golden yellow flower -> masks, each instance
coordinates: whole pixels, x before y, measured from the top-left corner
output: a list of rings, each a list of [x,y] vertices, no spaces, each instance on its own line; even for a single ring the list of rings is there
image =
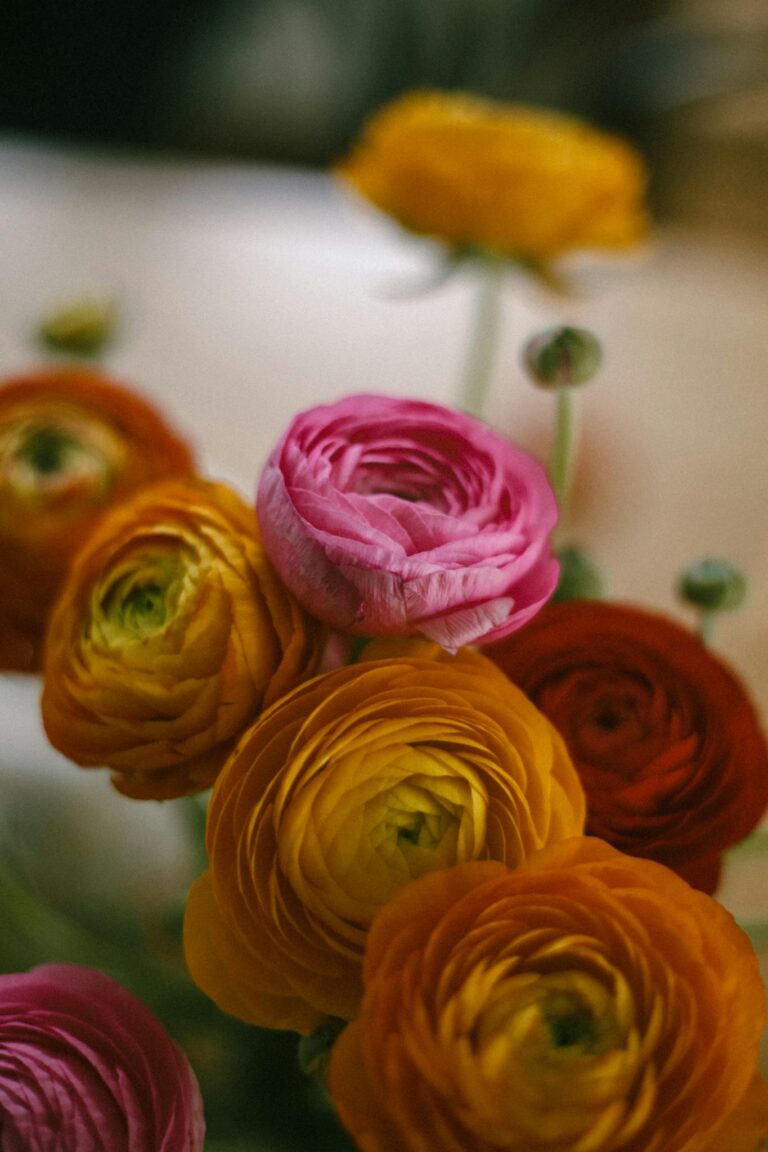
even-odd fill
[[[754,1072],[766,1009],[757,961],[748,939],[722,907],[657,863],[624,856],[600,840],[578,837],[536,853],[515,870],[490,861],[468,863],[418,879],[393,897],[371,926],[364,964],[365,993],[359,1017],[343,1032],[332,1052],[329,1081],[332,1098],[361,1152],[717,1152],[747,1152],[754,1128],[733,1117],[738,1144],[711,1144],[714,1135],[743,1102]]]
[[[42,710],[46,732],[55,747],[83,767],[109,766],[117,790],[133,797],[163,799],[208,787],[238,738],[264,707],[315,671],[319,630],[285,589],[267,559],[258,536],[253,512],[238,495],[222,485],[192,479],[159,483],[108,512],[77,556],[51,616],[46,642]]]
[[[538,847],[582,830],[584,815],[583,792],[559,735],[527,699],[487,659],[472,651],[431,660],[420,654],[439,648],[415,644],[416,656],[400,655],[343,668],[314,679],[278,702],[246,733],[216,782],[209,810],[207,841],[210,866],[190,892],[185,921],[185,951],[192,978],[222,1009],[253,1024],[309,1032],[327,1015],[351,1018],[361,995],[361,963],[368,925],[392,894],[416,876],[466,860],[493,859],[516,865]],[[390,649],[407,652],[407,641]]]
[[[572,249],[621,249],[642,240],[648,226],[645,196],[647,177],[642,159],[627,143],[574,118],[541,109],[495,103],[468,95],[418,90],[385,107],[369,121],[357,146],[338,169],[339,175],[368,200],[398,220],[406,229],[441,239],[451,245],[479,247],[526,263],[542,265]]]

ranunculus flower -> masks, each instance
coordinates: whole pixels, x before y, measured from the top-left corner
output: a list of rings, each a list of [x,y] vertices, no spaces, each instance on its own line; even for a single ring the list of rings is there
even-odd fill
[[[96,970],[72,965],[50,964],[22,974],[0,975],[0,1145],[4,1152],[202,1152],[204,1137],[202,1105],[197,1082],[186,1058],[150,1011],[128,991]]]
[[[338,174],[359,193],[411,231],[432,236],[458,247],[480,247],[529,264],[540,265],[572,249],[624,248],[642,239],[648,228],[645,195],[647,176],[641,158],[627,143],[571,117],[541,109],[497,103],[464,94],[422,91],[407,94],[381,110],[369,121],[358,145],[338,169]]]
[[[654,862],[627,857],[597,839],[577,838],[544,850],[513,871],[495,862],[473,863],[423,877],[394,896],[370,929],[364,967],[365,993],[359,1017],[340,1035],[331,1057],[329,1086],[342,1120],[364,1152],[700,1152],[744,1097],[755,1069],[766,1008],[757,962],[748,940],[721,906]]]
[[[159,483],[109,511],[77,556],[51,616],[46,642],[42,710],[46,733],[55,748],[84,767],[110,767],[115,787],[132,797],[162,799],[209,787],[240,734],[266,706],[313,672],[319,649],[319,629],[284,588],[262,549],[252,511],[241,498],[223,485],[190,479]]]
[[[57,366],[0,381],[0,668],[26,669],[38,666],[39,647],[47,615],[72,556],[106,508],[135,490],[164,477],[192,472],[192,460],[189,448],[146,400],[102,374],[82,367]]]
[[[258,511],[267,550],[286,583],[314,615],[343,631],[369,636],[422,635],[452,650],[469,643],[498,640],[530,619],[555,589],[559,568],[550,551],[549,535],[557,519],[556,501],[543,470],[535,460],[475,419],[435,404],[360,394],[304,412],[295,418],[265,466],[258,491]]]
[[[309,1032],[328,1014],[348,1018],[356,1012],[361,992],[361,962],[368,924],[392,894],[414,877],[461,861],[490,858],[515,865],[540,846],[576,833],[583,827],[583,795],[575,772],[553,727],[482,655],[468,652],[433,660],[407,656],[372,661],[324,674],[277,703],[246,733],[216,783],[209,808],[207,839],[210,866],[191,890],[185,918],[185,950],[192,977],[222,1009],[253,1024]]]
[[[768,1135],[768,1082],[760,1075],[756,1073],[746,1094],[738,1106],[725,1121],[711,1142],[706,1143],[705,1152],[764,1152]]]
[[[661,861],[705,892],[716,890],[721,852],[739,841],[758,824],[768,802],[768,751],[757,715],[741,682],[697,637],[663,616],[629,606],[581,600],[551,605],[523,631],[487,653],[560,729],[581,777],[588,799],[588,831],[628,853]]]

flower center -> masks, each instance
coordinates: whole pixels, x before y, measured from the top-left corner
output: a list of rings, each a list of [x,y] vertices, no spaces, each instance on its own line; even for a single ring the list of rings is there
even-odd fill
[[[39,428],[32,432],[18,454],[20,459],[26,462],[32,470],[42,475],[47,475],[61,470],[66,466],[68,459],[75,455],[79,445],[72,437],[54,428]]]
[[[95,615],[98,630],[109,647],[119,648],[125,643],[148,638],[160,632],[175,619],[185,596],[191,593],[198,567],[192,554],[186,549],[174,548],[171,540],[164,548],[159,541],[156,549],[134,554],[129,550],[125,556],[118,559],[108,575],[105,588],[99,592]]]
[[[601,1034],[601,1030],[590,1009],[576,997],[560,994],[552,997],[542,1005],[541,1014],[542,1020],[548,1029],[553,1048],[576,1048],[584,1052],[592,1051],[596,1046]]]
[[[24,412],[0,430],[0,484],[8,503],[12,501],[32,513],[43,510],[48,514],[55,513],[58,518],[77,518],[85,508],[100,504],[109,496],[116,475],[123,467],[125,446],[119,434],[109,427],[78,412],[66,412],[52,420],[42,420]]]

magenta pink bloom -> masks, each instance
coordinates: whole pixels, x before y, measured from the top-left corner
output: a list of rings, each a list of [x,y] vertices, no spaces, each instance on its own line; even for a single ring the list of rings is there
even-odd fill
[[[370,395],[355,395],[297,416],[271,455],[260,480],[257,504],[261,531],[271,559],[287,585],[312,614],[339,629],[366,636],[423,635],[452,651],[464,644],[497,641],[527,622],[549,598],[557,584],[558,570],[548,540],[557,518],[556,500],[540,464],[475,418],[434,404]]]
[[[204,1137],[202,1105],[196,1079],[184,1055],[145,1006],[121,986],[95,970],[78,966],[53,964],[39,967],[27,973],[0,976],[0,1147],[3,1152],[202,1152]]]

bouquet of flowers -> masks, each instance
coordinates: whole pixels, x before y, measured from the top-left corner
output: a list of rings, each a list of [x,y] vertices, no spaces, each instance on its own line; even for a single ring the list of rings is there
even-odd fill
[[[200,1152],[206,1133],[250,1098],[272,1114],[272,1144],[230,1143],[212,1130],[208,1148],[314,1147],[389,1152],[755,1152],[768,1129],[768,1087],[757,1066],[766,1002],[753,945],[716,898],[723,854],[756,828],[768,803],[768,746],[748,690],[708,645],[714,618],[744,595],[740,574],[721,560],[693,564],[681,579],[682,596],[699,611],[699,635],[650,610],[601,598],[599,575],[583,548],[564,542],[574,390],[597,372],[601,350],[591,333],[569,327],[534,335],[524,354],[532,382],[555,392],[553,450],[549,468],[479,419],[491,357],[500,274],[511,265],[553,283],[557,258],[570,249],[634,244],[646,231],[643,164],[626,144],[556,115],[422,92],[385,109],[340,171],[343,178],[406,227],[442,242],[447,269],[468,260],[479,267],[480,291],[461,408],[363,393],[297,413],[262,467],[254,506],[229,487],[198,474],[190,447],[145,400],[94,368],[55,365],[8,381],[0,388],[0,655],[5,669],[41,670],[43,723],[50,743],[81,768],[106,769],[126,803],[159,800],[186,805],[192,837],[206,852],[182,913],[151,947],[71,951],[67,960],[0,977],[0,1148],[5,1152]]]

